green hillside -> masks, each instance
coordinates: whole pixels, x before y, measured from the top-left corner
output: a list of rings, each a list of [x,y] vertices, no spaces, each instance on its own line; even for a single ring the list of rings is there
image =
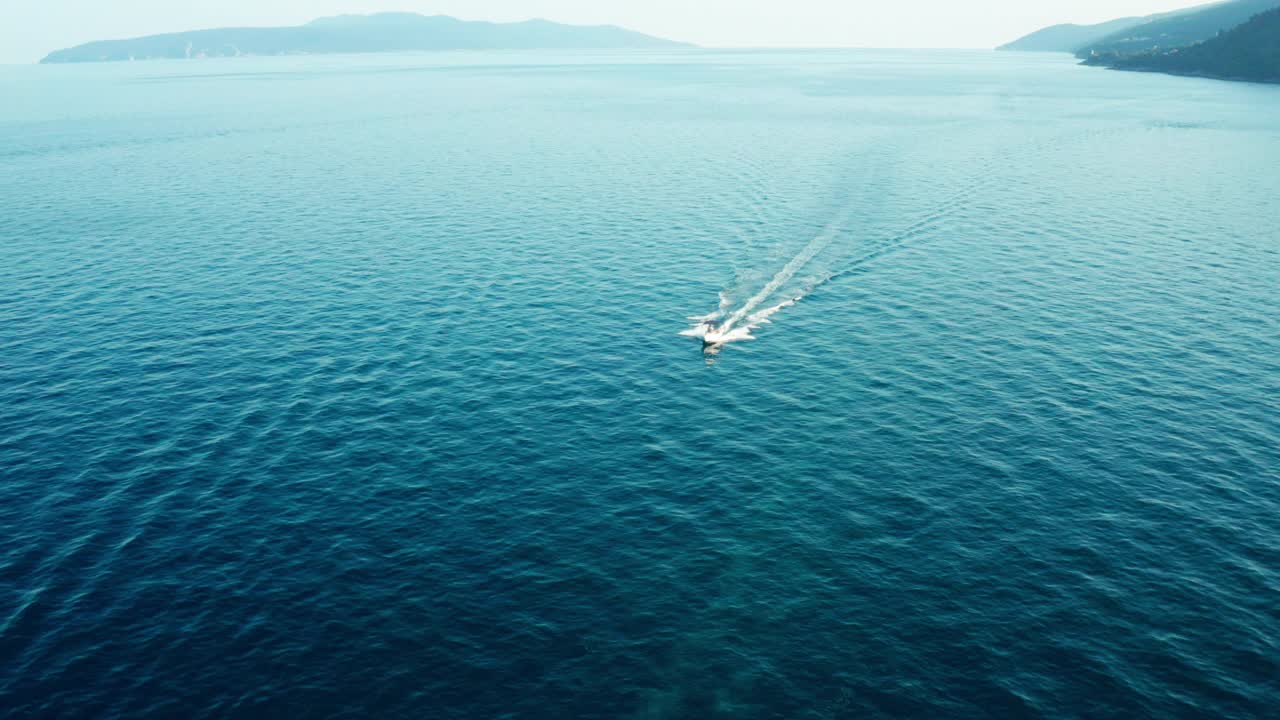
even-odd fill
[[[1110,65],[1118,69],[1141,70],[1263,82],[1280,82],[1280,9],[1274,9],[1258,15],[1242,25],[1204,42],[1187,48],[1131,55],[1113,60]]]
[[[1123,29],[1103,38],[1084,44],[1076,49],[1077,56],[1092,63],[1110,65],[1113,58],[1127,55],[1188,46],[1205,41],[1222,32],[1243,24],[1256,14],[1280,7],[1280,0],[1231,0],[1223,3],[1197,8],[1192,11],[1161,17],[1150,22]]]

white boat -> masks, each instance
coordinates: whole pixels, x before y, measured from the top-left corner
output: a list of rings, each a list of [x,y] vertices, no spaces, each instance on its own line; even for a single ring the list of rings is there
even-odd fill
[[[704,348],[717,346],[725,341],[727,333],[720,320],[706,320],[701,324],[702,332],[702,337]]]

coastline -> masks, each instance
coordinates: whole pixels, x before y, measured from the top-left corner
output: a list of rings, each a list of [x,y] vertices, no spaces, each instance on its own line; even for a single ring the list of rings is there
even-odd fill
[[[1109,63],[1092,63],[1086,60],[1081,62],[1081,65],[1115,71],[1126,72],[1137,72],[1170,75],[1168,76],[1208,79],[1228,82],[1247,83],[1262,85],[1280,85],[1280,78],[1270,79],[1259,79],[1221,75],[1209,72],[1199,71],[1184,71],[1146,66],[1121,66]]]

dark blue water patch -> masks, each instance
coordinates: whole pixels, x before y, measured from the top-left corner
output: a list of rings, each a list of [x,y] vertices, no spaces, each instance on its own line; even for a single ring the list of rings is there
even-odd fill
[[[530,60],[482,57],[473,72],[398,72],[432,56],[380,60],[246,59],[245,74],[277,73],[269,84],[229,77],[137,82],[188,66],[83,67],[13,84],[22,99],[0,114],[12,173],[0,176],[0,654],[0,715],[16,717],[438,717],[442,718],[1267,717],[1279,701],[1280,421],[1271,398],[1280,396],[1280,244],[1270,213],[1279,185],[1276,136],[1255,119],[1277,96],[1260,88],[1091,71],[1054,59],[952,53],[733,53],[655,59],[642,55]],[[678,332],[725,297],[741,304],[808,250],[812,255],[779,289],[806,294],[715,356]]]

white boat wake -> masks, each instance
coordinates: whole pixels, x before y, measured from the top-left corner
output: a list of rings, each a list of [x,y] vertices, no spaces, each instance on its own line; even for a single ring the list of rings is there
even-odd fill
[[[738,305],[729,291],[721,291],[719,309],[707,315],[690,317],[696,324],[679,334],[702,339],[705,350],[714,352],[729,343],[755,339],[751,332],[765,324],[780,311],[797,303],[826,284],[864,272],[876,261],[901,251],[916,248],[937,238],[940,230],[957,214],[973,206],[974,200],[993,186],[994,171],[1006,165],[1011,159],[1033,153],[1043,144],[1060,144],[1070,137],[1054,134],[1025,145],[1005,147],[1002,152],[978,158],[967,182],[907,224],[877,237],[873,235],[847,247],[842,246],[824,256],[827,262],[816,269],[814,259],[827,250],[845,229],[854,211],[853,204],[841,212],[760,289]],[[811,271],[801,282],[795,282],[798,274],[807,268]]]
[[[720,307],[709,315],[689,317],[697,324],[679,334],[702,339],[705,348],[718,348],[728,343],[755,339],[751,332],[760,326],[769,322],[771,317],[786,308],[796,304],[825,281],[830,275],[801,288],[788,287],[796,274],[810,264],[816,256],[828,247],[839,233],[849,213],[846,211],[830,223],[758,291],[735,309],[733,301],[726,292],[720,292]]]
[[[834,267],[829,265],[800,284],[793,282],[799,273],[814,263],[815,258],[829,248],[845,228],[852,213],[852,207],[836,217],[760,289],[735,308],[735,303],[727,292],[720,292],[720,304],[717,310],[707,315],[690,317],[697,324],[679,334],[702,339],[705,349],[715,351],[729,343],[755,339],[752,331],[765,324],[778,312],[797,303],[827,283],[862,271],[866,265],[893,253],[912,247],[930,238],[940,224],[969,203],[972,197],[987,186],[988,180],[979,179],[933,207],[931,211],[913,222],[883,237],[860,244],[852,254],[836,253],[845,260]]]

